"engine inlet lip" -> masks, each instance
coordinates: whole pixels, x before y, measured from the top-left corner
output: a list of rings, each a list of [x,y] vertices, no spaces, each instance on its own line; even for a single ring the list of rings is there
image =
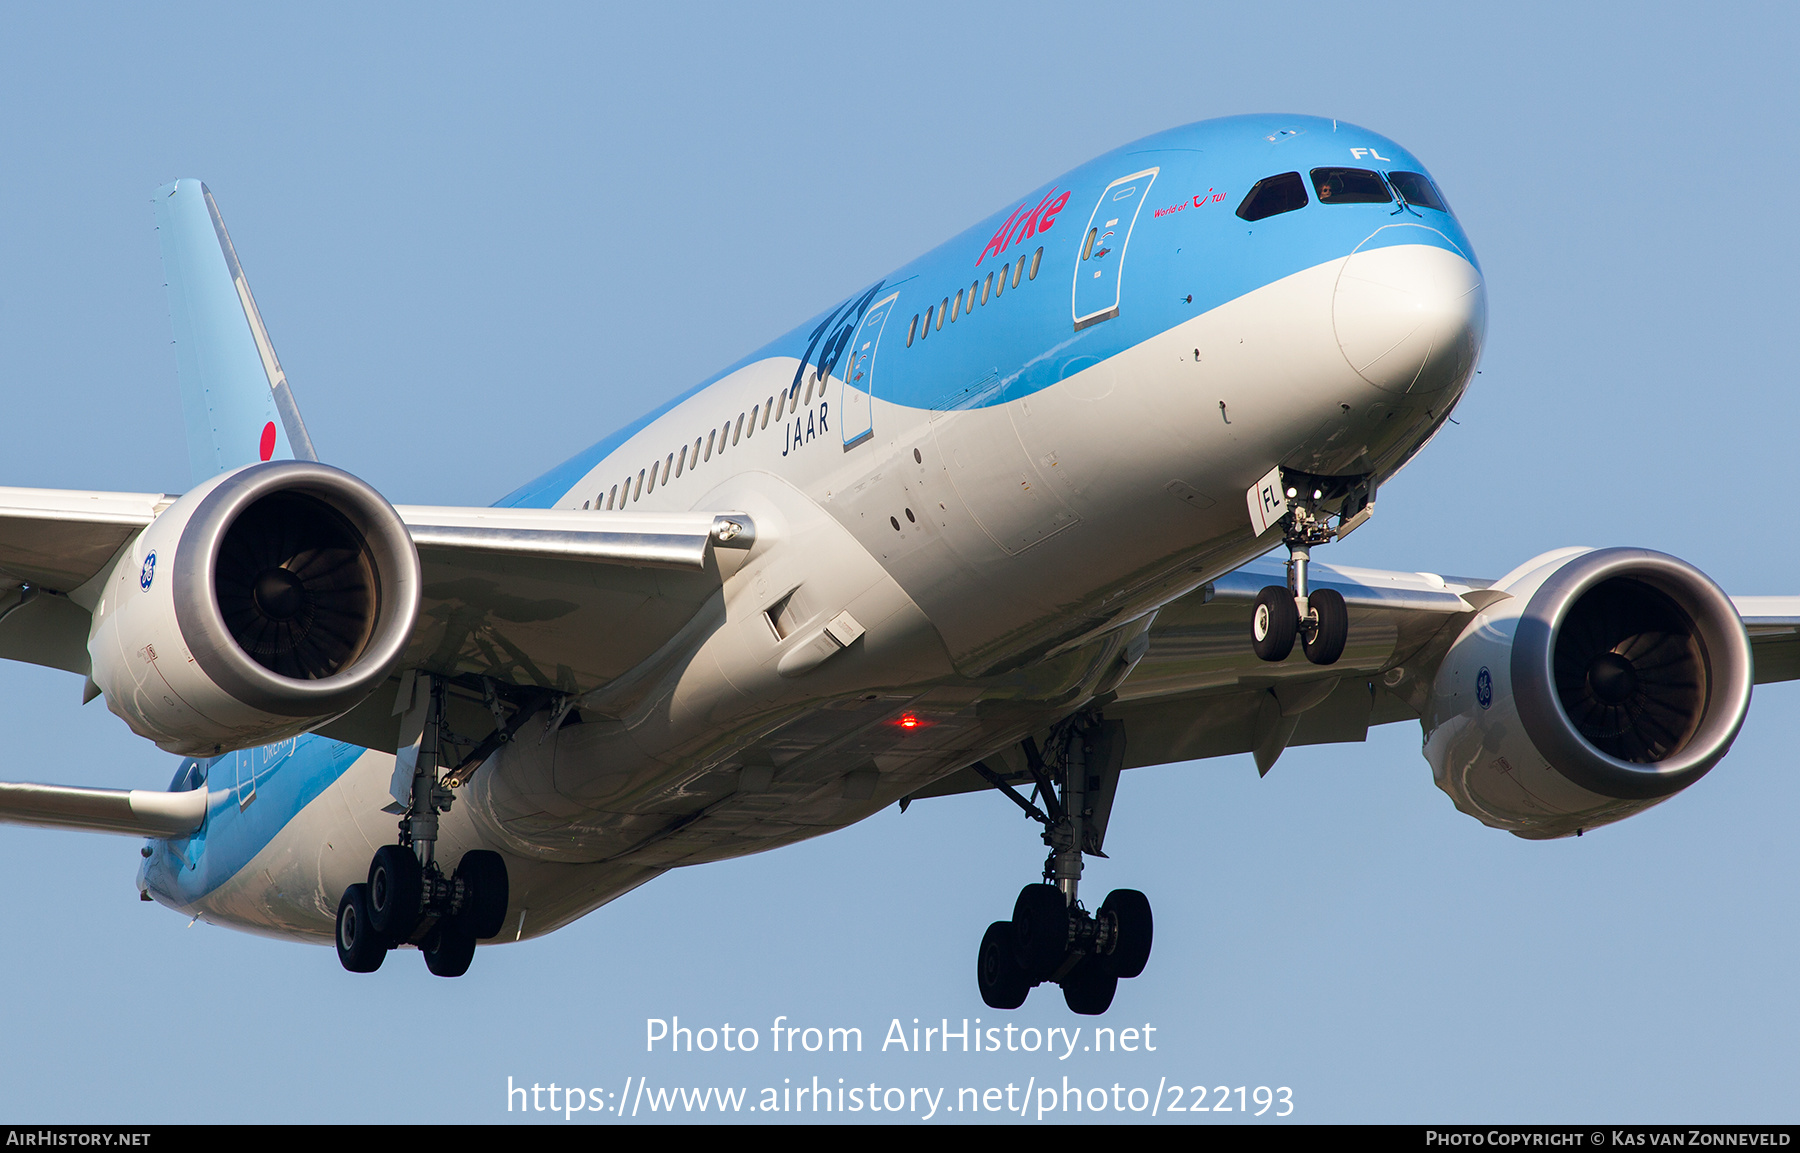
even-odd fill
[[[203,497],[181,533],[174,563],[174,606],[180,633],[198,665],[223,691],[249,707],[284,717],[327,717],[352,709],[389,676],[406,649],[421,602],[421,572],[417,552],[406,526],[388,502],[365,481],[332,466],[306,461],[273,461],[251,465],[225,478]],[[238,647],[225,621],[214,590],[213,573],[222,543],[239,516],[261,499],[281,493],[299,493],[319,499],[348,521],[374,556],[379,602],[369,644],[346,670],[313,681],[287,677],[266,668]]]
[[[1576,556],[1542,583],[1518,618],[1510,662],[1514,699],[1522,727],[1548,763],[1575,784],[1598,795],[1621,800],[1658,799],[1679,792],[1709,771],[1728,751],[1748,711],[1753,679],[1752,649],[1738,612],[1726,594],[1699,570],[1667,554],[1639,548],[1605,548]],[[1637,581],[1670,597],[1693,622],[1710,678],[1704,714],[1695,732],[1681,748],[1655,764],[1636,764],[1610,756],[1582,739],[1555,690],[1554,659],[1559,626],[1578,600],[1597,586],[1613,578]]]

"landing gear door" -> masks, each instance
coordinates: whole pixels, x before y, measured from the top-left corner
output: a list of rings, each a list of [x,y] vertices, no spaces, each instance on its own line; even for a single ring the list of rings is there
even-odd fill
[[[874,394],[874,370],[879,344],[886,322],[896,307],[897,292],[872,305],[865,314],[853,338],[848,363],[843,372],[844,386],[839,418],[845,450],[852,448],[872,437],[872,405]]]
[[[1134,223],[1159,169],[1154,167],[1113,181],[1099,198],[1082,237],[1075,269],[1072,297],[1073,324],[1076,331],[1119,315],[1122,270],[1127,246]]]

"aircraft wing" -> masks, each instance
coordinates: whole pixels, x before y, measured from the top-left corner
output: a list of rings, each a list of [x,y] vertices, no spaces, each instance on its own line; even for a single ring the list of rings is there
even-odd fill
[[[87,637],[90,608],[70,596],[108,569],[117,553],[175,499],[161,494],[15,488],[0,488],[0,658],[39,664],[85,675],[88,671]]]
[[[577,694],[602,686],[642,662],[685,626],[722,585],[714,548],[747,549],[754,541],[754,524],[743,514],[605,512],[401,506],[398,510],[418,548],[424,580],[422,609],[404,665],[447,675],[474,674],[505,682]]]
[[[1313,564],[1311,583],[1343,594],[1352,624],[1343,656],[1333,666],[1312,666],[1297,649],[1289,660],[1272,665],[1256,659],[1249,645],[1249,621],[1256,596],[1264,586],[1285,584],[1285,566],[1265,559],[1232,573],[1163,608],[1152,625],[1147,653],[1120,686],[1106,714],[1127,721],[1127,768],[1245,752],[1253,752],[1259,770],[1266,773],[1285,748],[1293,745],[1364,740],[1369,726],[1419,718],[1417,688],[1429,685],[1444,651],[1473,613],[1507,596],[1480,580]]]
[[[578,694],[605,683],[649,656],[679,631],[721,586],[715,548],[748,548],[755,528],[743,514],[681,514],[404,506],[397,509],[420,556],[424,599],[401,667],[449,675],[472,674],[519,686]],[[89,624],[101,579],[131,540],[175,501],[166,495],[0,488],[0,656],[87,674]],[[384,718],[392,698],[379,703]]]
[[[0,783],[0,822],[158,838],[185,836],[201,826],[210,798],[205,788],[178,793],[155,790],[119,790],[23,783]]]
[[[1747,629],[1754,654],[1756,684],[1800,679],[1800,596],[1745,596],[1732,598]]]
[[[1265,774],[1288,746],[1363,741],[1370,726],[1417,719],[1441,658],[1474,613],[1508,596],[1483,580],[1313,564],[1310,583],[1339,590],[1349,608],[1351,632],[1339,662],[1325,668],[1308,663],[1298,648],[1287,661],[1269,665],[1251,652],[1248,626],[1256,596],[1264,586],[1285,584],[1284,565],[1264,559],[1220,578],[1159,610],[1150,629],[1148,647],[1104,709],[1107,719],[1124,721],[1127,738],[1122,767],[1139,767],[1250,752]],[[1732,598],[1752,643],[1756,683],[1800,679],[1800,597],[1749,596]],[[913,795],[914,799],[987,789],[992,785],[972,770],[962,770]],[[1013,784],[1029,784],[1028,774],[989,766]]]

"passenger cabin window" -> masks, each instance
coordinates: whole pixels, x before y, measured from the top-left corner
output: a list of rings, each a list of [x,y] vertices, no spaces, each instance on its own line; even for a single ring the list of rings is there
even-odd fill
[[[1311,170],[1311,177],[1318,200],[1323,204],[1391,203],[1393,198],[1381,176],[1373,171],[1350,168],[1316,168]]]
[[[1406,203],[1418,207],[1430,208],[1439,211],[1449,211],[1428,178],[1422,174],[1410,172],[1392,172],[1387,175],[1394,189]]]
[[[1046,249],[1042,245],[1029,255],[1029,270],[1026,264],[1027,256],[1021,256],[1016,263],[1008,262],[996,271],[990,271],[982,278],[929,306],[924,313],[913,315],[905,345],[910,348],[916,340],[921,341],[934,331],[941,331],[947,321],[953,323],[963,316],[973,313],[978,304],[985,305],[992,299],[997,300],[1009,285],[1016,290],[1025,279],[1035,280],[1041,268]],[[1090,233],[1087,243],[1091,249],[1094,237]],[[1298,174],[1290,174],[1298,181]],[[1300,194],[1304,203],[1303,188]]]
[[[1304,208],[1309,202],[1303,180],[1298,172],[1291,172],[1265,178],[1253,186],[1236,211],[1240,218],[1252,222],[1276,215]]]

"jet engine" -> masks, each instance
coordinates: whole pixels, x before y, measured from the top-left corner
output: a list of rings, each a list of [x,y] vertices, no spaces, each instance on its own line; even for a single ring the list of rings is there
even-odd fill
[[[420,604],[420,564],[411,537],[397,513],[371,486],[341,470],[313,462],[282,461],[255,464],[213,478],[174,502],[123,551],[101,588],[88,643],[93,678],[111,709],[135,731],[171,753],[199,756],[275,742],[307,731],[354,708],[388,677],[405,651]]]
[[[1488,604],[1459,634],[1439,667],[1424,723],[1425,752],[1437,783],[1461,810],[1492,826],[1535,840],[1570,835],[1632,815],[1682,790],[1708,772],[1728,752],[1748,710],[1754,673],[1748,636],[1730,599],[1704,574],[1676,558],[1644,549],[1609,548],[1555,552],[1530,561],[1493,587],[1508,596]]]

